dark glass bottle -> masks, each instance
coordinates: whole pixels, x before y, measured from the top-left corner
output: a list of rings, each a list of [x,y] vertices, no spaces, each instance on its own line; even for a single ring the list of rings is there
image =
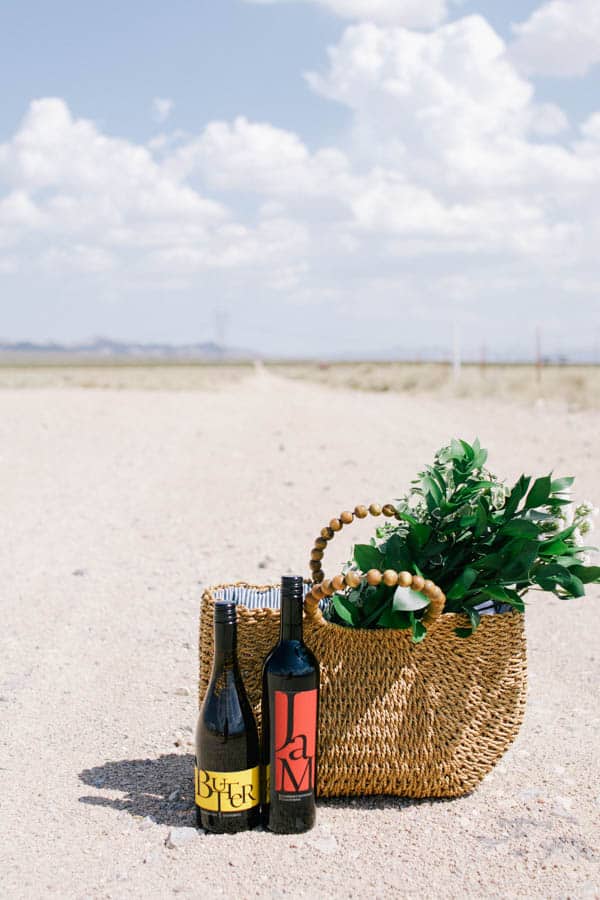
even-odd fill
[[[236,655],[237,642],[236,603],[220,601],[215,603],[214,622],[215,653],[211,680],[200,713],[196,733],[195,795],[197,825],[211,832],[232,833],[251,828],[260,823],[260,753],[256,722],[245,691]]]
[[[303,579],[296,576],[283,576],[281,591],[281,621],[280,640],[265,660],[263,675],[262,720],[263,725],[262,758],[266,776],[263,794],[263,820],[268,829],[277,833],[297,833],[309,830],[316,823],[317,733],[319,692],[319,665],[313,654],[304,643],[302,634],[303,608]]]

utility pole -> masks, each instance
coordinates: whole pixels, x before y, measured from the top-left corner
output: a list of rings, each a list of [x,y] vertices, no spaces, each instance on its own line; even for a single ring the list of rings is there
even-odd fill
[[[220,351],[221,355],[223,355],[225,350],[227,330],[229,322],[229,318],[228,314],[224,309],[217,307],[214,311],[214,327],[215,341]]]

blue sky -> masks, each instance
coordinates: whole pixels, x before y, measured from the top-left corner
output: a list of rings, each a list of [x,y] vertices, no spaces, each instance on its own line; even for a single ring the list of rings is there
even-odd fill
[[[447,346],[454,321],[459,323],[466,348],[532,349],[538,324],[549,351],[591,348],[599,332],[597,240],[600,228],[600,54],[600,18],[594,0],[446,3],[442,0],[311,0],[296,3],[234,0],[88,4],[21,0],[0,12],[0,75],[4,86],[0,115],[0,337],[75,340],[97,333],[129,339],[182,341],[212,338],[215,308],[227,312],[229,343],[286,353],[394,349],[408,339],[414,347]]]

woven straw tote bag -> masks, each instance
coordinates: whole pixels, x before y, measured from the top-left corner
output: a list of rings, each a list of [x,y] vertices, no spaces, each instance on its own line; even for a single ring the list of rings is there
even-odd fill
[[[328,584],[321,569],[323,541],[331,540],[335,531],[325,527],[311,556],[312,582],[306,582],[304,637],[320,663],[321,683],[318,747],[318,794],[325,797],[383,794],[415,798],[460,796],[472,791],[495,765],[517,735],[524,714],[526,693],[526,650],[523,615],[512,611],[483,616],[476,632],[467,639],[456,637],[454,629],[469,624],[465,616],[442,612],[445,596],[430,581],[425,584],[432,601],[427,610],[427,637],[421,644],[412,644],[410,631],[390,629],[351,629],[325,621],[318,602]],[[200,620],[200,703],[208,686],[213,660],[213,604],[218,599],[234,599],[238,606],[238,654],[243,679],[260,727],[261,678],[263,661],[279,637],[279,588],[241,583],[212,587],[203,592]],[[345,512],[335,523],[349,524],[354,515]],[[339,574],[333,581],[337,590],[345,578]],[[391,505],[382,507],[385,515],[395,514]],[[374,505],[369,509],[378,515],[382,508]]]

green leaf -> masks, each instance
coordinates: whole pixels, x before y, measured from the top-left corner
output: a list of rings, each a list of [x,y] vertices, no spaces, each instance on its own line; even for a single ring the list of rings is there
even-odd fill
[[[364,618],[362,624],[365,627],[370,627],[376,622],[384,610],[390,606],[389,601],[389,595],[390,589],[381,584],[377,588],[370,586],[365,592],[365,598],[363,602],[363,614]]]
[[[426,495],[430,496],[433,502],[433,508],[438,507],[443,497],[442,492],[438,484],[432,476],[426,475],[422,480],[422,485]]]
[[[414,525],[418,524],[418,520],[412,515],[406,512],[402,511],[397,511],[397,518],[402,521],[405,521],[410,524]]]
[[[332,598],[333,605],[336,612],[341,619],[349,625],[354,626],[358,617],[358,609],[346,596],[339,594],[334,594]]]
[[[571,570],[555,563],[548,565],[539,567],[534,574],[536,583],[544,590],[556,592],[557,587],[561,587],[565,591],[568,596],[575,597],[585,596],[585,589],[584,584],[578,576]]]
[[[509,536],[518,537],[536,538],[539,536],[540,530],[533,522],[523,519],[515,519],[504,524],[500,530],[500,534]]]
[[[461,439],[460,442],[464,450],[464,454],[466,459],[470,462],[473,460],[475,455],[474,448],[465,441]]]
[[[551,480],[550,476],[543,476],[536,479],[527,496],[525,504],[526,509],[534,508],[544,505],[550,497],[551,489]]]
[[[488,456],[488,450],[481,448],[476,454],[474,461],[474,469],[481,469],[484,465],[487,460]]]
[[[430,602],[426,596],[409,588],[400,586],[395,589],[393,600],[393,609],[399,611],[414,611],[422,609],[428,606]]]
[[[554,556],[563,554],[568,552],[572,549],[579,551],[578,547],[572,547],[564,542],[566,541],[556,539],[549,542],[545,542],[540,545],[540,555],[545,556]]]
[[[576,523],[567,528],[553,535],[541,543],[540,547],[543,548],[554,542],[558,540],[563,540],[567,539],[573,535],[577,527]]]
[[[432,528],[426,524],[417,522],[412,524],[409,531],[408,540],[409,546],[414,546],[417,551],[424,547],[432,533]]]
[[[498,601],[509,605],[523,613],[525,607],[522,599],[514,589],[503,587],[499,585],[488,585],[482,589],[482,593],[487,595]]]
[[[384,554],[382,564],[383,570],[388,569],[394,569],[395,571],[410,570],[412,566],[411,554],[404,537],[396,533],[391,536],[382,548]]]
[[[551,483],[551,493],[558,493],[563,492],[567,490],[571,487],[574,482],[574,477],[565,477],[554,480]]]
[[[384,557],[379,549],[370,545],[359,544],[354,546],[354,560],[358,568],[365,573],[372,568],[381,570]]]
[[[410,614],[410,622],[412,630],[412,642],[416,644],[422,642],[428,632],[425,626],[420,620],[415,617],[412,611]]]
[[[578,578],[584,584],[586,584],[600,581],[600,566],[586,566],[579,565],[570,567],[570,572]]]
[[[486,530],[488,523],[488,518],[486,510],[479,499],[477,506],[474,528],[474,533],[475,537],[481,537]]]
[[[481,589],[482,594],[486,595],[494,599],[502,602],[506,602],[507,597],[507,593],[504,587],[500,585],[487,585]]]
[[[512,518],[518,507],[522,499],[525,495],[531,481],[530,477],[523,475],[521,476],[512,489],[505,505],[504,510],[506,520]]]
[[[481,617],[478,611],[472,608],[466,608],[465,610],[470,619],[473,633],[479,625],[481,620]]]
[[[465,451],[462,445],[462,443],[453,438],[451,441],[449,459],[454,460],[462,460],[465,456]]]
[[[393,628],[393,611],[390,607],[386,607],[383,611],[377,622],[378,627],[385,628]]]
[[[478,572],[473,568],[467,567],[456,580],[450,589],[447,593],[447,598],[450,600],[462,599],[465,595],[478,576]]]
[[[472,636],[473,632],[471,628],[466,628],[458,627],[454,629],[454,633],[461,638],[467,638]]]
[[[399,611],[395,611],[388,606],[383,612],[377,622],[377,626],[383,628],[405,629],[411,626],[409,617],[404,613]]]
[[[509,542],[503,550],[502,555],[504,562],[504,567],[502,573],[503,580],[508,582],[526,580],[529,578],[530,570],[539,553],[539,545],[537,541],[524,541],[518,542],[519,539],[515,539]]]

